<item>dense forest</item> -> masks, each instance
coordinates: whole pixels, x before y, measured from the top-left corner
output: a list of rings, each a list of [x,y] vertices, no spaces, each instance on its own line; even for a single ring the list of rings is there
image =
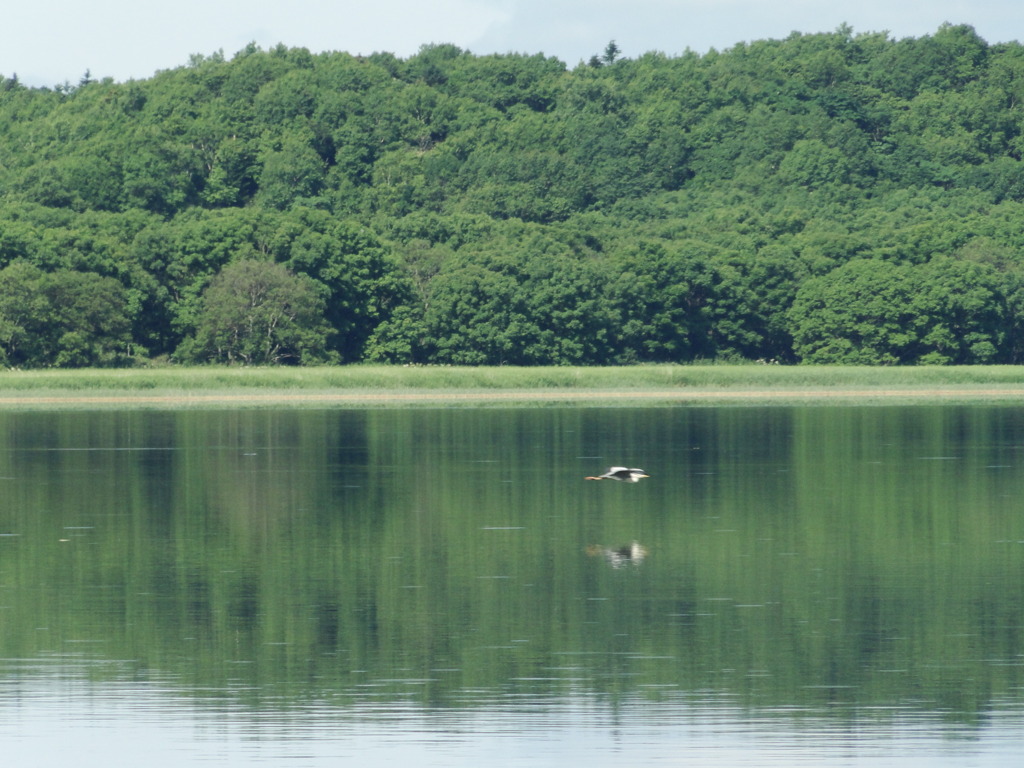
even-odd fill
[[[85,75],[77,85],[29,89],[12,74],[0,77],[0,364],[9,367],[146,365],[169,361],[302,364],[370,361],[449,364],[616,364],[716,360],[880,364],[1024,363],[1024,44],[989,45],[968,25],[944,25],[928,37],[900,39],[848,29],[740,44],[723,52],[625,55],[614,43],[574,67],[540,54],[476,55],[451,45],[428,45],[410,58],[250,46],[231,57],[195,55],[186,66],[125,83]]]

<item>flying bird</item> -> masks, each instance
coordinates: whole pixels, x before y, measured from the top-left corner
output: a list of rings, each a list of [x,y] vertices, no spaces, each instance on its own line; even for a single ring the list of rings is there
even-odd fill
[[[612,466],[605,473],[599,476],[589,476],[584,479],[589,480],[594,480],[611,479],[623,482],[637,483],[641,478],[645,478],[650,477],[643,469]]]

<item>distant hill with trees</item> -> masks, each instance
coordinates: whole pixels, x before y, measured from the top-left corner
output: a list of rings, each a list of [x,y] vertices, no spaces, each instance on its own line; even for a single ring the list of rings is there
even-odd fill
[[[1024,363],[1024,45],[985,43],[969,25],[944,25],[931,35],[899,40],[849,29],[741,44],[722,52],[626,55],[614,43],[575,69],[544,55],[475,55],[451,45],[429,45],[408,59],[250,46],[233,56],[194,56],[188,65],[124,84],[85,76],[77,86],[25,88],[14,75],[0,78],[0,364],[17,367],[138,365],[153,361],[262,363],[615,364],[720,360],[879,364]]]

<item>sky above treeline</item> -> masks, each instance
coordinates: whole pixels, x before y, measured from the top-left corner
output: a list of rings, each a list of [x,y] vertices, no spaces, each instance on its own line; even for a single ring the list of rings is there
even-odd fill
[[[34,87],[79,82],[87,70],[93,78],[146,79],[157,71],[185,65],[193,54],[209,55],[220,51],[229,58],[252,41],[266,49],[281,43],[315,52],[342,51],[362,55],[384,50],[405,59],[425,44],[452,43],[477,55],[512,52],[555,56],[571,67],[601,52],[614,39],[624,57],[632,58],[653,50],[675,56],[689,49],[701,53],[759,39],[784,38],[792,32],[832,32],[845,22],[857,33],[886,32],[895,39],[933,34],[943,22],[971,25],[990,44],[1024,39],[1024,3],[1019,0],[862,0],[854,4],[838,4],[833,0],[436,0],[187,0],[144,2],[137,0],[24,0],[6,8],[0,30],[0,74]]]

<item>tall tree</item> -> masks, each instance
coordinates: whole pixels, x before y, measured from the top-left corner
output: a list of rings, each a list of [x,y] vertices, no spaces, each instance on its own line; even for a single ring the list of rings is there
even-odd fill
[[[228,265],[217,275],[204,292],[198,314],[196,336],[184,343],[180,351],[181,356],[195,361],[233,363],[248,365],[271,364],[305,364],[330,361],[331,356],[327,351],[327,337],[332,331],[323,320],[324,300],[316,285],[309,277],[293,275],[282,265],[263,260],[245,259]]]
[[[133,351],[129,333],[131,325],[124,288],[116,279],[63,269],[48,273],[24,262],[15,262],[0,271],[0,361],[9,366],[42,367],[122,366],[131,360]]]

